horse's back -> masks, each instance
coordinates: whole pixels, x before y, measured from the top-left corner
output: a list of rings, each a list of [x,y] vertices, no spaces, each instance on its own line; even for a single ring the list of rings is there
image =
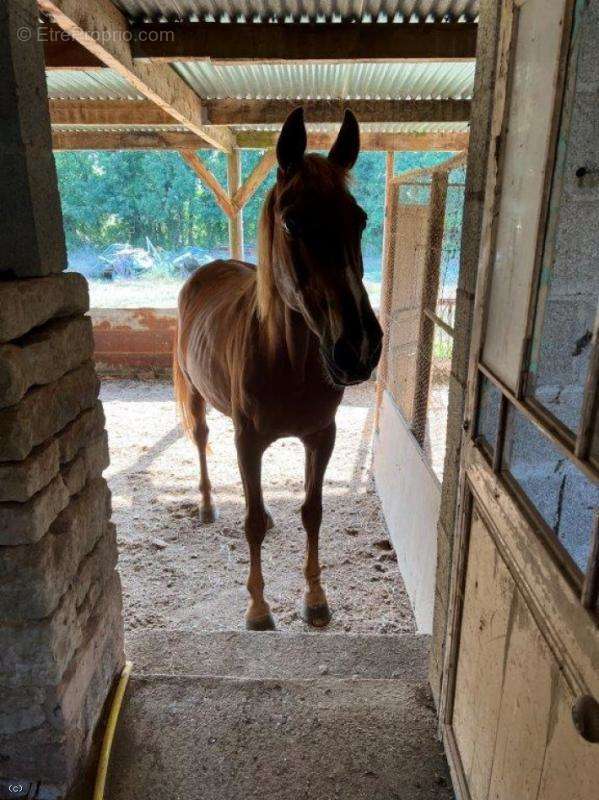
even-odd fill
[[[232,259],[213,261],[198,268],[185,282],[179,294],[178,309],[178,350],[180,363],[193,385],[209,402],[225,413],[230,413],[231,393],[231,381],[230,366],[232,353],[243,338],[242,333],[249,323],[255,295],[256,267],[250,264]]]

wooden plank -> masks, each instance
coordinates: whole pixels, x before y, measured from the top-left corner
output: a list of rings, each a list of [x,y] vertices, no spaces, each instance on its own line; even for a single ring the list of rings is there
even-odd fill
[[[503,674],[510,629],[513,623],[513,611],[515,584],[504,562],[499,558],[493,542],[479,514],[474,508],[469,539],[469,551],[456,678],[456,692],[452,723],[453,731],[472,800],[487,800],[495,747],[495,739],[501,702]]]
[[[89,126],[96,126],[100,125],[109,126],[140,126],[173,125],[173,117],[150,100],[113,99],[109,100],[93,100],[51,99],[49,102],[52,125]]]
[[[352,109],[361,123],[430,122],[459,122],[469,120],[470,101],[464,100],[295,100],[249,100],[225,99],[205,102],[207,120],[214,125],[239,125],[282,124],[290,112],[299,105],[303,106],[307,122],[340,122],[346,108]],[[150,101],[128,100],[87,100],[58,99],[50,101],[53,124],[92,125],[146,125],[173,124],[172,116]]]
[[[192,169],[200,179],[213,193],[218,204],[229,218],[233,218],[236,214],[236,210],[231,201],[229,195],[195,152],[188,150],[180,150],[181,156]]]
[[[269,99],[265,100],[219,99],[206,102],[207,118],[210,123],[216,125],[245,125],[283,123],[291,111],[302,105],[307,123],[320,123],[341,121],[345,109],[350,108],[361,123],[443,122],[468,122],[470,115],[470,100],[355,100],[335,99],[303,100]]]
[[[444,60],[451,61],[471,60],[475,58],[477,25],[473,23],[375,24],[333,23],[267,23],[225,24],[177,21],[172,23],[141,23],[132,25],[134,56],[138,59],[165,61],[213,61],[229,63],[307,62],[398,61]]]
[[[485,518],[499,552],[513,574],[518,576],[518,588],[544,637],[560,664],[565,679],[573,695],[586,694],[599,695],[599,627],[580,602],[579,589],[563,569],[549,545],[549,539],[541,535],[524,514],[517,500],[503,483],[499,483],[485,457],[474,444],[468,443],[465,455],[469,464],[467,477],[478,507],[485,510]]]
[[[53,70],[65,69],[74,70],[106,69],[105,64],[88,50],[70,36],[55,23],[39,25],[39,37],[44,46],[45,63],[46,69]]]
[[[17,0],[5,0],[0,5],[0,168],[3,174],[0,189],[0,206],[4,211],[0,225],[0,275],[22,278],[61,272],[68,265],[54,159],[51,150],[50,124],[42,47],[36,37],[37,15],[35,5]]]
[[[229,245],[231,258],[241,260],[243,260],[244,254],[243,229],[243,222],[242,209],[237,207],[232,200],[234,194],[240,189],[241,177],[240,150],[235,150],[227,156],[227,178],[228,192],[232,208],[234,213],[230,215],[229,224]]]
[[[394,151],[388,151],[386,155],[386,173],[384,211],[384,221],[382,259],[382,281],[380,298],[379,319],[383,332],[383,344],[381,356],[377,371],[377,378],[375,396],[375,411],[374,430],[378,431],[380,411],[388,370],[389,344],[391,304],[395,263],[394,247],[395,243],[394,232],[397,220],[398,191],[393,183],[394,167]]]
[[[268,175],[271,170],[276,163],[276,153],[273,148],[265,153],[246,180],[237,190],[232,197],[232,202],[236,208],[241,209],[245,206]]]
[[[127,132],[110,130],[102,131],[69,131],[59,130],[55,128],[52,133],[52,146],[55,151],[102,150],[179,150],[184,149],[195,150],[209,147],[205,140],[189,132],[161,130],[144,132],[138,131]]]
[[[501,687],[501,703],[497,725],[491,777],[488,796],[497,800],[539,800],[538,789],[544,761],[547,739],[553,722],[551,718],[554,711],[554,694],[559,675],[559,668],[528,610],[520,593],[516,590],[511,630],[506,638]]]
[[[599,759],[597,755],[597,744],[585,741],[576,729],[572,720],[572,706],[576,697],[572,695],[563,681],[559,679],[553,699],[553,709],[552,725],[548,732],[548,741],[537,797],[542,800],[586,800],[596,797],[599,784]]]
[[[122,131],[110,130],[70,131],[53,128],[53,146],[55,150],[125,150],[148,149],[207,149],[211,146],[193,133],[163,130],[149,131]],[[398,134],[361,132],[361,149],[380,151],[396,150],[417,151],[450,151],[463,150],[468,144],[468,133]],[[276,144],[278,132],[262,131],[240,131],[236,137],[239,149],[272,149]],[[308,145],[311,150],[328,150],[332,146],[337,134],[308,133]]]
[[[167,64],[134,63],[131,53],[128,21],[110,0],[96,0],[91,7],[76,0],[37,0],[40,9],[51,15],[54,22],[105,64],[127,80],[134,88],[165,111],[182,125],[217,148],[229,152],[235,145],[234,137],[228,129],[213,129],[206,125],[205,111],[201,100],[183,79]]]

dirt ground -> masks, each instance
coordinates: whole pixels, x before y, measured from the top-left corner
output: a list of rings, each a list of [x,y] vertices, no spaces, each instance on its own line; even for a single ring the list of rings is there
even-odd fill
[[[220,517],[214,525],[200,526],[197,511],[198,466],[195,446],[180,432],[170,382],[104,380],[102,392],[110,443],[111,464],[106,473],[113,495],[113,516],[118,528],[126,630],[145,628],[215,630],[244,628],[248,555],[243,529],[244,508],[230,420],[212,410],[209,415],[211,449],[208,466]],[[414,631],[413,615],[394,556],[389,550],[386,530],[370,472],[374,383],[349,389],[337,417],[338,431],[337,444],[326,475],[320,549],[324,581],[333,617],[327,631],[392,634]],[[303,593],[302,565],[305,541],[299,510],[303,497],[304,452],[299,441],[288,439],[275,443],[265,454],[263,473],[264,494],[275,522],[263,545],[263,562],[267,596],[280,631],[306,631],[299,614]]]

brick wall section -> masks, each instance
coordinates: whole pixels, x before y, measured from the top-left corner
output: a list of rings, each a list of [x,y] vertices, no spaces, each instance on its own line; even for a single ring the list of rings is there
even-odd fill
[[[37,10],[35,0],[4,0],[0,9],[0,161],[6,179],[0,187],[0,205],[11,210],[0,217],[0,779],[40,782],[42,797],[63,798],[83,772],[91,741],[107,697],[124,663],[121,591],[116,568],[117,554],[115,529],[110,520],[110,493],[101,473],[109,461],[103,411],[98,399],[99,382],[92,359],[93,343],[86,281],[79,275],[62,273],[66,262],[59,202],[50,141],[42,48],[34,34],[29,42],[17,41],[17,30],[24,25],[36,26]]]

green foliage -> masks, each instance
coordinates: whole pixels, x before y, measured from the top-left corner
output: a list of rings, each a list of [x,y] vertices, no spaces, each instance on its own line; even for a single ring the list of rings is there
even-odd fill
[[[165,151],[115,152],[86,152],[58,153],[56,159],[68,249],[90,246],[101,248],[115,242],[126,242],[141,248],[150,240],[155,246],[168,250],[192,246],[207,248],[226,247],[228,239],[228,222],[209,191],[177,153]],[[384,211],[385,179],[385,154],[380,152],[362,152],[353,171],[352,191],[370,217],[364,238],[364,252],[378,253],[381,249]],[[245,244],[254,245],[260,210],[266,194],[276,177],[274,168],[244,209]],[[396,172],[445,161],[449,154],[430,152],[404,152],[396,154]],[[226,186],[226,158],[221,152],[200,150],[200,156],[222,184]],[[242,172],[245,180],[262,155],[260,151],[244,151],[242,155]]]

